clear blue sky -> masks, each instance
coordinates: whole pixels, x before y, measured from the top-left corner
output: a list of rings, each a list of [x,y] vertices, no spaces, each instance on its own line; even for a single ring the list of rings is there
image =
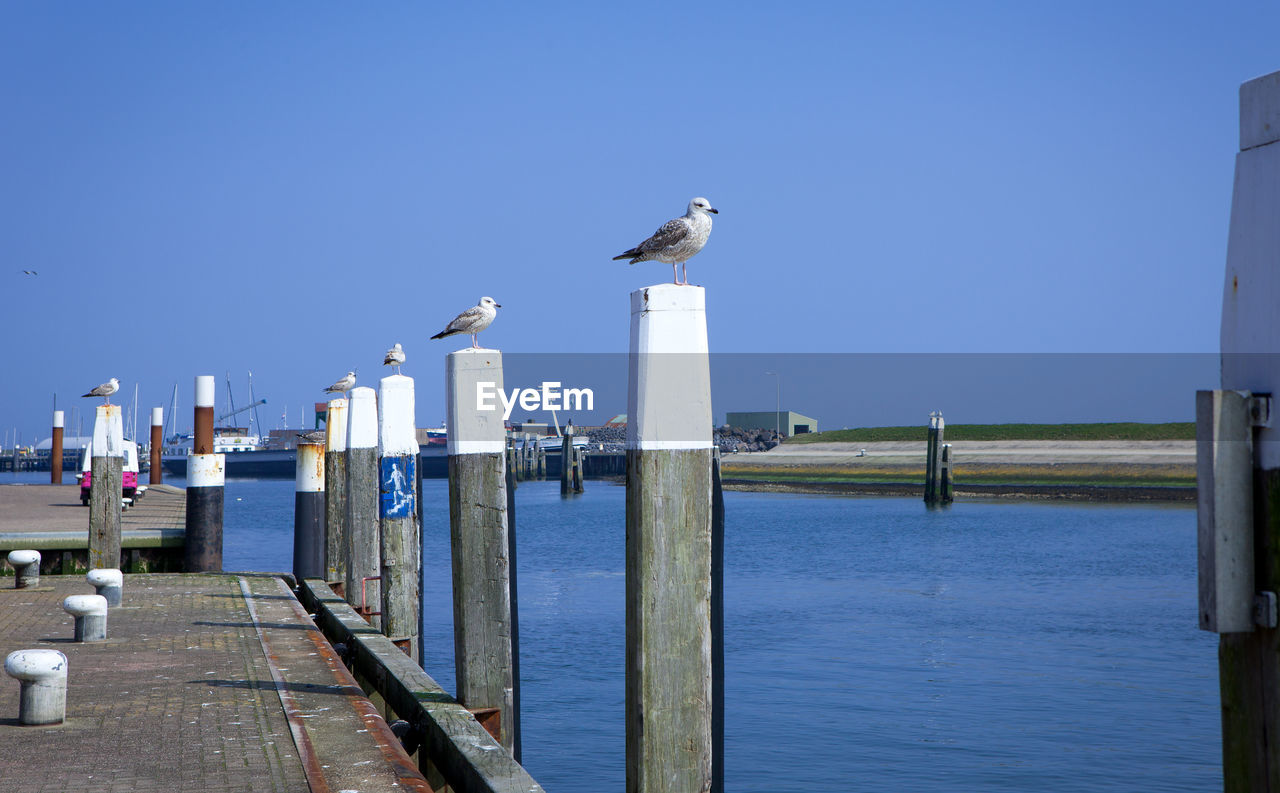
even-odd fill
[[[326,385],[354,366],[370,385],[391,342],[403,342],[418,383],[420,425],[439,421],[443,354],[466,340],[427,341],[452,316],[487,293],[505,306],[482,342],[513,352],[625,352],[630,290],[669,278],[666,265],[610,262],[702,194],[721,210],[708,246],[689,266],[691,280],[707,287],[712,350],[728,352],[1216,352],[1240,82],[1280,68],[1280,5],[1188,2],[772,4],[713,2],[621,9],[609,4],[0,3],[0,8],[0,251],[4,328],[0,426],[21,430],[25,443],[47,435],[51,405],[92,407],[77,395],[113,375],[146,407],[166,404],[175,382],[188,423],[194,374],[232,374],[239,401],[250,369],[270,427],[288,406],[291,425]],[[757,392],[724,409],[771,408],[774,380],[760,377]]]

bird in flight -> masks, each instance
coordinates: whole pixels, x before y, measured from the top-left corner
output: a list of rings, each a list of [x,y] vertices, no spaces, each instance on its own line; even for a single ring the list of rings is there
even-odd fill
[[[397,375],[401,374],[400,367],[405,361],[405,354],[400,343],[396,343],[392,348],[388,349],[384,358],[383,364],[389,366],[394,366]]]
[[[87,393],[81,396],[82,398],[93,397],[104,397],[108,406],[110,403],[110,395],[115,393],[119,387],[119,383],[118,379],[113,377],[108,381],[97,386]]]
[[[711,214],[718,214],[718,210],[712,207],[706,198],[696,197],[690,201],[685,215],[666,222],[650,237],[636,246],[613,258],[613,260],[630,259],[629,264],[645,261],[656,260],[673,264],[673,283],[688,285],[686,261],[698,253],[706,243],[712,228]],[[680,265],[684,278],[683,282],[676,274],[676,265]]]
[[[23,270],[22,272],[27,275],[34,276],[38,275],[38,272],[33,270]]]
[[[477,305],[463,312],[453,319],[443,331],[430,338],[434,340],[457,334],[470,334],[472,338],[472,348],[478,348],[477,334],[490,326],[496,317],[496,309],[502,307],[490,297],[484,295]]]
[[[356,376],[354,371],[349,371],[345,376],[323,390],[327,393],[343,393],[344,395],[356,384]]]

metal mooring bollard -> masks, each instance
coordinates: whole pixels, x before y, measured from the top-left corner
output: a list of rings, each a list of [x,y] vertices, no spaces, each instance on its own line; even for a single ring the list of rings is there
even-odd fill
[[[24,588],[37,586],[39,582],[41,555],[37,550],[16,550],[9,552],[7,557],[9,564],[15,569],[15,588]]]
[[[95,588],[97,594],[105,597],[108,607],[121,606],[122,596],[123,574],[119,569],[109,568],[102,568],[89,571],[86,577],[87,582]]]
[[[74,595],[66,597],[63,602],[63,609],[75,617],[74,639],[78,642],[104,640],[106,636],[108,605],[106,597],[96,595]]]
[[[59,651],[48,649],[30,649],[12,652],[7,656],[4,666],[7,674],[21,681],[19,723],[23,725],[41,725],[62,723],[65,718],[66,686],[68,665],[66,656]]]

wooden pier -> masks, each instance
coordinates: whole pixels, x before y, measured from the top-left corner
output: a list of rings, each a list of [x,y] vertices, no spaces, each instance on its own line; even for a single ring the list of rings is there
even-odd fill
[[[7,548],[42,548],[44,574],[35,586],[17,590],[12,577],[0,580],[0,657],[18,650],[55,649],[68,656],[66,720],[58,725],[25,726],[18,723],[18,680],[0,675],[0,777],[13,787],[31,791],[59,791],[108,785],[111,789],[185,791],[450,791],[488,793],[538,793],[542,789],[471,713],[430,678],[412,659],[317,578],[297,589],[291,576],[268,574],[125,574],[122,605],[109,610],[106,641],[73,642],[73,617],[63,610],[64,597],[94,592],[82,573],[88,518],[75,487],[46,485],[0,486],[0,539]],[[131,543],[153,542],[181,561],[185,491],[157,486],[123,516],[124,561],[131,560]]]

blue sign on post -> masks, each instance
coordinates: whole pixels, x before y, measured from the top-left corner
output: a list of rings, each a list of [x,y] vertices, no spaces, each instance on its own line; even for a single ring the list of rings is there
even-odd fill
[[[380,517],[385,518],[399,518],[410,517],[415,514],[416,469],[417,463],[416,454],[396,457],[385,457],[380,460]]]

